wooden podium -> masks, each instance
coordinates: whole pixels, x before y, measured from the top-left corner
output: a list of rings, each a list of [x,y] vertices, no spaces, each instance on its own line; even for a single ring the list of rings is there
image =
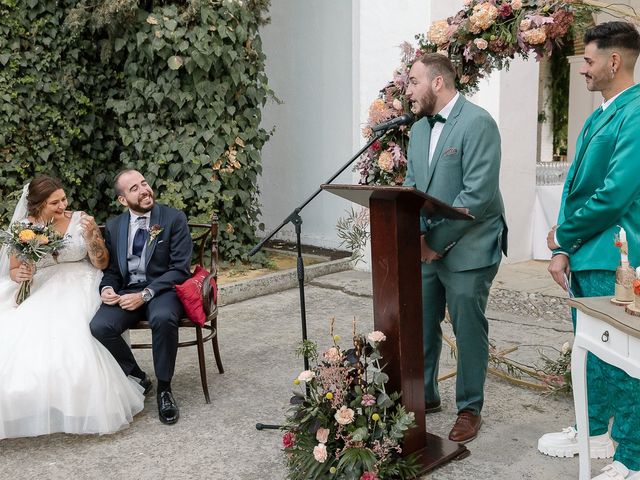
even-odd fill
[[[403,446],[403,455],[418,453],[424,469],[421,474],[462,455],[470,454],[465,446],[426,432],[424,390],[422,314],[419,213],[422,208],[433,218],[470,219],[474,218],[412,187],[404,187],[324,184],[322,189],[370,209],[371,245],[374,327],[386,334],[387,340],[381,344],[381,352],[387,365],[384,369],[389,376],[388,386],[390,391],[402,391],[402,404],[410,411],[414,412],[417,426],[406,433]]]

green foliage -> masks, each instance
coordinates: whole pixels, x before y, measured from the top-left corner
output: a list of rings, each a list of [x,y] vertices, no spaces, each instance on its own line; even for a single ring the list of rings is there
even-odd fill
[[[553,151],[555,155],[566,155],[567,151],[568,133],[568,128],[570,68],[567,57],[573,55],[573,51],[572,34],[570,34],[565,43],[558,48],[554,49],[549,59],[550,75],[549,85],[550,89],[550,107],[552,114],[553,146]]]
[[[191,220],[207,220],[214,211],[220,216],[220,252],[225,259],[246,259],[246,251],[255,241],[259,211],[257,179],[261,171],[261,150],[270,134],[260,127],[261,108],[272,95],[264,71],[264,61],[258,27],[266,22],[267,0],[242,2],[229,0],[155,1],[109,0],[104,2],[29,0],[0,0],[0,63],[6,67],[0,70],[0,149],[1,169],[0,191],[3,198],[39,170],[62,176],[75,208],[87,208],[101,220],[120,209],[114,202],[110,182],[117,171],[126,167],[137,168],[147,176],[160,201],[183,210]],[[0,220],[6,220],[7,212],[0,204]]]
[[[340,246],[347,248],[351,252],[356,264],[364,258],[364,250],[370,237],[370,233],[368,229],[369,224],[368,209],[361,209],[357,211],[352,208],[346,211],[346,216],[339,219],[336,225],[338,238],[340,239]]]
[[[381,480],[414,478],[419,470],[415,456],[401,457],[401,445],[407,431],[415,426],[415,416],[400,404],[400,393],[387,393],[385,385],[390,377],[381,371],[379,345],[387,338],[380,332],[373,332],[367,336],[354,333],[351,348],[344,350],[338,345],[339,337],[330,332],[334,346],[318,355],[317,348],[307,341],[298,351],[313,352],[319,363],[309,371],[302,372],[294,383],[307,382],[291,400],[292,408],[284,429],[283,444],[289,480],[360,480],[364,473]]]

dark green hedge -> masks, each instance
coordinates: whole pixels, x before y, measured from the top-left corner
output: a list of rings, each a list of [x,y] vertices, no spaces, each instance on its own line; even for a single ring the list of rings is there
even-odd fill
[[[270,134],[260,127],[261,108],[271,95],[264,72],[264,61],[258,29],[265,22],[269,1],[151,1],[113,0],[94,2],[63,0],[0,0],[0,193],[5,201],[0,203],[0,221],[5,222],[11,206],[5,197],[38,171],[61,176],[75,207],[89,210],[101,220],[118,211],[111,185],[114,174],[123,167],[135,167],[146,173],[161,201],[184,210],[190,218],[204,220],[215,210],[221,221],[221,253],[228,259],[242,258],[255,240],[259,212],[257,180],[261,170],[260,151]]]

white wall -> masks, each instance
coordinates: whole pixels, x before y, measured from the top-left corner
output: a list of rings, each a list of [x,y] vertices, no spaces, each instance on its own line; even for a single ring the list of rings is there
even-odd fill
[[[266,71],[272,88],[282,104],[270,104],[265,108],[262,125],[268,129],[275,125],[277,131],[263,149],[263,173],[260,183],[263,220],[268,231],[275,227],[300,203],[310,195],[353,154],[353,127],[358,121],[353,112],[354,87],[352,83],[355,64],[353,46],[353,14],[351,2],[340,0],[273,0],[270,11],[271,24],[264,27],[261,33],[267,61]],[[323,192],[302,211],[303,225],[303,242],[320,246],[337,246],[335,233],[336,213],[346,208],[346,202]],[[287,226],[279,237],[293,239],[293,227]],[[351,173],[345,173],[338,181],[342,183],[351,183]]]
[[[350,158],[364,143],[360,128],[366,120],[369,106],[379,91],[392,77],[393,70],[399,65],[400,55],[399,45],[404,41],[413,41],[414,34],[427,30],[429,3],[422,0],[321,0],[272,0],[271,24],[263,28],[262,36],[267,62],[267,74],[272,88],[284,103],[280,105],[271,104],[266,107],[262,124],[266,128],[276,125],[276,133],[263,149],[263,174],[260,183],[263,220],[268,232]],[[344,215],[350,204],[322,192],[303,212],[303,242],[324,247],[336,247],[340,244],[335,231],[336,220]],[[354,183],[355,176],[350,168],[333,183]],[[293,229],[287,226],[280,238],[292,238]]]
[[[262,37],[267,58],[267,73],[272,87],[284,104],[266,106],[262,124],[267,128],[276,125],[276,133],[263,149],[263,175],[260,183],[264,222],[268,232],[309,195],[364,144],[359,130],[366,119],[370,103],[391,78],[393,70],[399,65],[400,53],[398,46],[405,40],[413,43],[415,33],[426,32],[431,22],[452,15],[462,7],[463,0],[441,1],[415,0],[273,0],[271,10],[272,23],[263,29]],[[534,199],[536,148],[538,72],[536,63],[515,60],[509,72],[497,72],[482,83],[480,92],[470,99],[485,108],[494,116],[501,130],[503,142],[503,157],[501,183],[510,229],[510,253],[508,262],[531,258],[531,238],[530,214]],[[326,247],[338,247],[335,223],[350,205],[323,192],[303,212],[303,242]],[[335,183],[353,183],[355,178],[350,169]],[[287,227],[283,236],[291,238],[293,228]]]

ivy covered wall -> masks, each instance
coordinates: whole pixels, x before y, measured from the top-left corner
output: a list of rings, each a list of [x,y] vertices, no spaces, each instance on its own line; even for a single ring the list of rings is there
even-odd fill
[[[74,209],[86,209],[102,220],[119,210],[111,186],[114,173],[127,166],[143,171],[154,187],[160,201],[184,210],[190,219],[206,220],[214,210],[221,219],[221,253],[228,259],[242,258],[255,241],[259,211],[257,179],[261,171],[260,151],[270,133],[260,128],[261,108],[271,96],[264,70],[264,60],[258,28],[265,23],[269,0],[242,1],[226,0],[159,1],[109,0],[99,2],[64,0],[0,0],[0,196],[0,223],[5,223],[12,207],[7,197],[38,171],[61,176]]]

